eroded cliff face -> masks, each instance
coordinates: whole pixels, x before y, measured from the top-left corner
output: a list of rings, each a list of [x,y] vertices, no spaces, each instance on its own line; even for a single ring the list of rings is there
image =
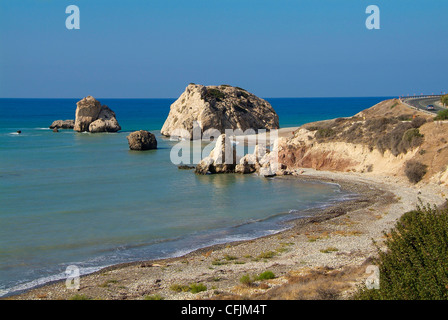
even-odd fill
[[[394,99],[382,102],[351,117],[317,122],[304,125],[294,132],[294,137],[287,139],[279,139],[278,160],[282,167],[291,170],[303,168],[310,168],[321,170],[348,172],[356,172],[375,175],[409,177],[407,165],[410,161],[418,162],[425,167],[422,177],[423,182],[429,181],[440,184],[448,184],[448,139],[447,135],[448,123],[438,121],[434,122],[431,116],[411,109],[401,104],[398,100]]]
[[[287,169],[306,168],[311,168],[319,170],[350,172],[393,174],[397,173],[406,161],[412,159],[417,151],[417,149],[395,156],[389,150],[383,153],[376,149],[372,149],[366,145],[357,143],[341,142],[319,142],[314,138],[315,132],[300,128],[293,139],[281,141],[279,148],[279,163],[285,165]]]
[[[256,96],[241,88],[226,85],[216,86],[206,86],[194,84],[190,84],[178,99],[171,105],[169,114],[161,130],[161,134],[168,136],[181,136],[185,138],[193,138],[193,132],[194,122],[196,122],[202,132],[211,129],[217,129],[220,133],[225,133],[225,129],[240,129],[245,132],[248,129],[275,129],[279,128],[279,121],[278,116],[270,104],[266,101]],[[187,132],[189,137],[185,136],[182,132]]]

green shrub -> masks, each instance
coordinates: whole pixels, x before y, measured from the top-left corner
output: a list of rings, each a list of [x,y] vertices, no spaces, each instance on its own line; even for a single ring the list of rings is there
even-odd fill
[[[319,250],[321,251],[319,252],[325,253],[338,252],[336,251],[340,250],[334,247],[328,247],[324,249]]]
[[[240,279],[240,283],[241,283],[247,286],[251,286],[252,285],[254,281],[251,277],[252,276],[245,274],[247,275],[243,275]]]
[[[385,251],[378,249],[378,257],[375,262],[379,268],[379,289],[367,289],[365,285],[360,287],[354,297],[356,299],[407,300],[431,300],[448,299],[448,210],[434,208],[427,206],[419,207],[415,210],[404,214],[387,237]]]
[[[442,96],[440,100],[442,104],[448,105],[448,94],[443,96]]]
[[[333,136],[336,135],[336,131],[331,128],[319,128],[316,133],[315,137],[319,139],[328,138]]]
[[[275,274],[271,271],[270,272],[269,270],[264,272],[259,275],[258,274],[257,280],[266,280],[273,279],[275,278]]]
[[[170,290],[171,290],[175,292],[188,292],[190,288],[189,287],[189,286],[177,284],[173,284],[170,286]]]
[[[225,253],[224,258],[225,260],[229,261],[236,260],[237,258],[237,257],[226,254]]]
[[[445,110],[442,110],[438,112],[436,118],[435,116],[434,120],[448,120],[448,109],[443,109]]]
[[[276,254],[275,252],[271,251],[266,251],[268,252],[263,252],[258,255],[258,258],[261,259],[268,259],[273,258]]]
[[[423,164],[420,162],[413,160],[411,160],[406,162],[405,167],[405,173],[410,182],[415,183],[417,183],[422,180],[427,171],[427,166]]]
[[[213,88],[209,88],[208,90],[207,88],[207,97],[216,99],[216,101],[220,101],[225,98],[225,94],[221,91],[218,89]]]
[[[189,289],[191,293],[195,294],[200,292],[208,290],[207,289],[207,288],[204,284],[198,283],[200,284],[190,284]]]
[[[207,288],[204,284],[198,283],[200,284],[195,284],[193,283],[189,285],[190,286],[186,285],[174,284],[170,286],[170,290],[177,292],[190,292],[195,294],[196,293],[207,290]]]

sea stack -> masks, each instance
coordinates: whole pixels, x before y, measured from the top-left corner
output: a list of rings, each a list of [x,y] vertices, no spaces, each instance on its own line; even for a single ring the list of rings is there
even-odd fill
[[[136,131],[127,136],[127,139],[129,144],[129,148],[132,150],[137,150],[141,151],[146,150],[157,149],[157,141],[154,134],[144,130],[139,130],[141,131]]]
[[[109,108],[105,105],[101,105],[101,103],[97,100],[91,96],[88,96],[77,102],[76,116],[73,130],[80,132],[116,132],[122,129],[121,128],[116,119],[115,113]]]
[[[240,129],[244,131],[248,129],[252,129],[256,131],[259,129],[279,129],[279,120],[278,116],[270,104],[266,101],[241,88],[227,85],[215,86],[206,86],[194,84],[190,84],[176,101],[171,105],[169,114],[161,130],[161,134],[167,136],[180,136],[187,138],[178,132],[189,132],[189,139],[193,139],[193,133],[194,121],[199,126],[202,132],[211,129],[216,129],[225,134],[225,129]]]

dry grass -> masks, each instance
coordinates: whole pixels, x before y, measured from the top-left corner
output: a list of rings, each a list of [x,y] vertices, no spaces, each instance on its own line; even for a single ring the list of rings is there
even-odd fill
[[[308,272],[302,275],[292,275],[288,277],[288,283],[274,288],[256,297],[260,299],[273,300],[335,300],[344,299],[354,291],[358,282],[365,277],[365,265],[358,267],[346,267],[340,270],[335,270],[328,267],[319,268]]]

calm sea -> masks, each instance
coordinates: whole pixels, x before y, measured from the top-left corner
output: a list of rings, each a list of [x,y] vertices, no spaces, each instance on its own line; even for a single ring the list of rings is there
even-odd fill
[[[89,134],[63,130],[55,134],[47,128],[55,119],[74,119],[77,99],[0,99],[0,295],[19,291],[53,280],[63,278],[67,265],[77,265],[84,274],[112,264],[180,255],[204,246],[236,240],[250,239],[279,231],[285,228],[285,220],[303,216],[303,209],[325,206],[350,196],[341,191],[338,185],[263,178],[253,175],[221,175],[197,176],[190,170],[180,170],[170,162],[170,149],[176,143],[160,136],[159,132],[174,99],[98,99],[115,111],[122,129],[120,133]],[[281,127],[296,126],[307,122],[352,115],[385,99],[385,97],[369,98],[331,98],[267,99],[278,113]],[[157,135],[159,149],[145,152],[129,151],[126,136],[132,131],[141,129],[150,130]]]

